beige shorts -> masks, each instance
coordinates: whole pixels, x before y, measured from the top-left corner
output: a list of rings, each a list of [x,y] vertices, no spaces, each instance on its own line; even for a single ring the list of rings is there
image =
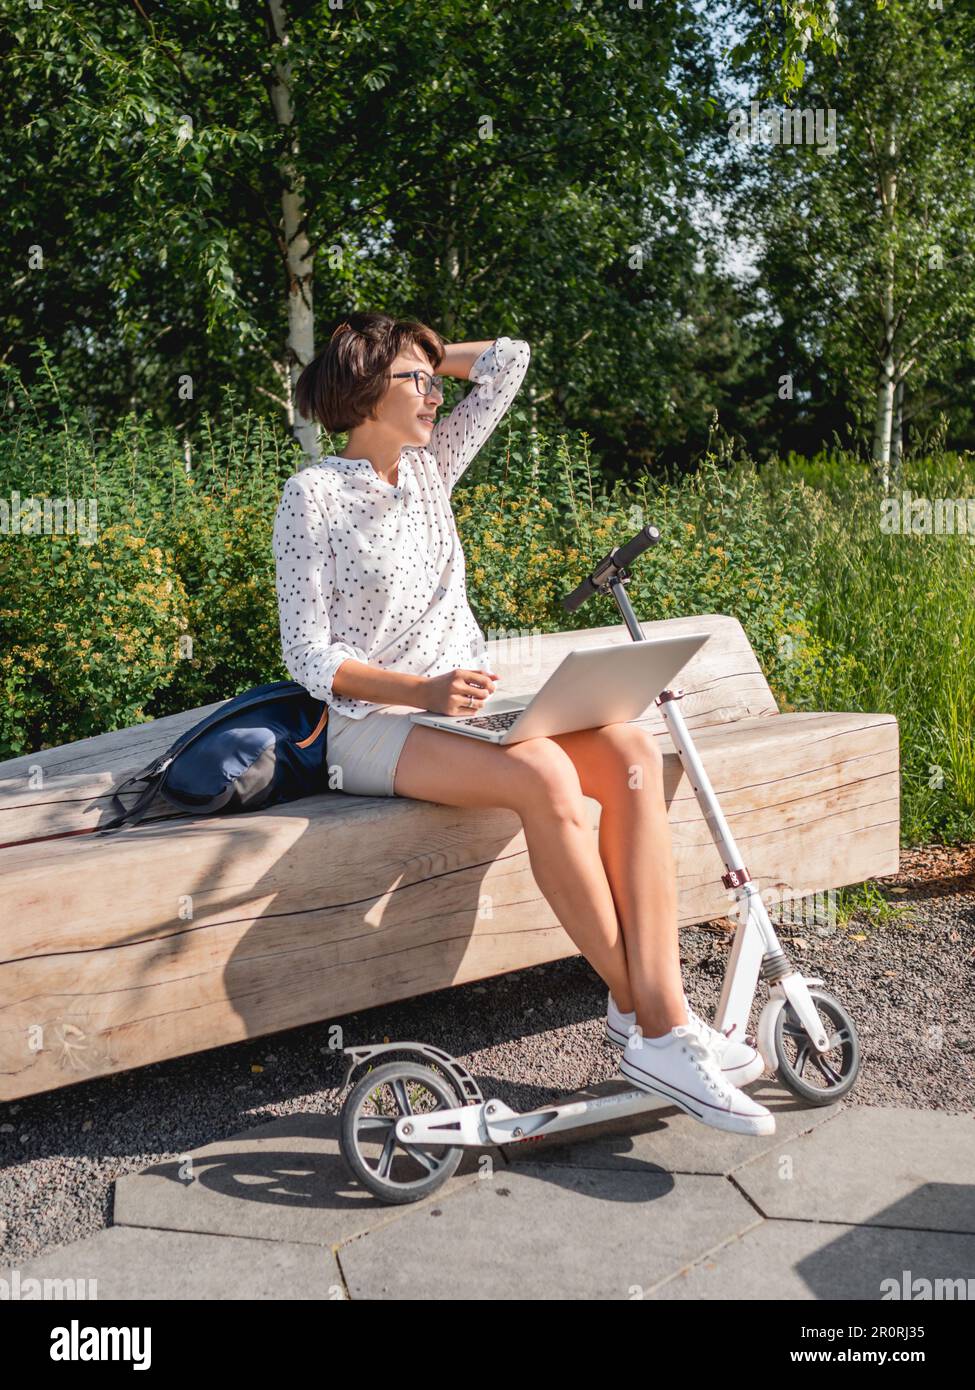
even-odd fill
[[[328,714],[326,756],[326,786],[352,794],[371,796],[393,796],[395,772],[401,751],[410,732],[416,726],[409,718],[410,712],[416,712],[416,706],[390,705],[374,711],[360,719],[353,719],[330,708]]]

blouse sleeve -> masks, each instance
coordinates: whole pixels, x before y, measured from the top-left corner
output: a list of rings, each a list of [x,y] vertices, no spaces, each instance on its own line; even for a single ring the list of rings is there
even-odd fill
[[[469,377],[478,385],[458,402],[448,415],[437,422],[432,432],[429,444],[449,496],[458,480],[511,404],[525,375],[530,359],[529,345],[524,340],[499,337],[480,354],[470,368]]]
[[[294,474],[285,483],[273,526],[273,545],[283,662],[291,678],[306,688],[311,696],[332,705],[349,697],[333,696],[332,681],[337,668],[350,657],[367,663],[367,654],[359,647],[331,639],[329,608],[335,581],[335,560],[328,539],[328,523],[322,508],[308,492],[301,474]]]

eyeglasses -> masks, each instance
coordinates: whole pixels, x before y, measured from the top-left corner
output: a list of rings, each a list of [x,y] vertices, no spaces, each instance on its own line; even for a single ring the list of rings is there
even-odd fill
[[[424,396],[436,392],[443,400],[444,394],[442,376],[435,376],[421,369],[415,369],[411,371],[404,371],[390,374],[394,378],[402,378],[413,377],[418,394]]]

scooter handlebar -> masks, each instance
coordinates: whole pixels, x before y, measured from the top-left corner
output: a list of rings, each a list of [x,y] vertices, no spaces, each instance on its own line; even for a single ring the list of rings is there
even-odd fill
[[[647,525],[621,547],[610,552],[597,566],[593,573],[581,582],[575,590],[561,600],[563,607],[569,612],[573,612],[588,598],[599,590],[593,576],[601,578],[603,573],[611,568],[620,569],[629,565],[647,549],[659,542],[660,538],[659,530],[655,526]]]

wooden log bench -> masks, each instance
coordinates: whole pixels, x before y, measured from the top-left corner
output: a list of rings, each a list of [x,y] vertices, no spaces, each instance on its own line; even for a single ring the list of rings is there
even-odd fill
[[[488,813],[401,798],[369,798],[331,791],[255,814],[148,821],[103,837],[90,832],[110,818],[110,793],[120,780],[141,768],[219,703],[0,763],[0,1100],[7,1100],[578,954],[533,880],[519,817],[502,807]],[[878,713],[781,713],[738,620],[716,615],[645,623],[645,636],[707,629],[710,639],[681,673],[682,709],[753,878],[763,891],[810,894],[896,872],[899,864],[899,750],[896,718]],[[655,704],[638,720],[662,740],[683,926],[721,918],[732,906],[719,857]],[[570,649],[632,640],[621,624],[537,637],[541,668],[529,674],[505,641],[488,644],[508,693],[536,688]],[[601,807],[587,798],[595,834]]]

